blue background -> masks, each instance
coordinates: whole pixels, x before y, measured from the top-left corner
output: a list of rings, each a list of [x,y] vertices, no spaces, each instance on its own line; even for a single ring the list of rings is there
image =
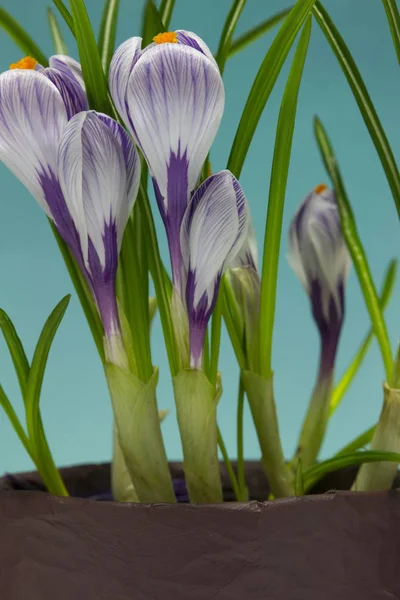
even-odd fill
[[[375,280],[379,286],[388,261],[398,255],[399,225],[390,191],[376,153],[341,70],[318,26],[315,22],[300,94],[286,202],[283,244],[281,255],[273,360],[276,377],[276,396],[285,453],[292,453],[314,380],[318,350],[318,338],[309,313],[308,300],[286,261],[286,244],[288,224],[299,203],[315,185],[327,180],[312,134],[312,118],[317,113],[326,125],[337,153]],[[73,292],[70,307],[56,337],[48,364],[42,394],[43,417],[50,444],[59,465],[109,459],[111,444],[111,409],[102,369],[84,317],[44,215],[25,188],[0,164],[0,306],[11,315],[30,357],[48,313],[65,293]],[[382,3],[377,0],[325,0],[325,5],[346,40],[364,78],[396,156],[400,153],[399,72]],[[374,422],[379,415],[383,369],[375,342],[360,373],[331,422],[323,451],[324,456],[329,455]],[[261,248],[264,227],[275,130],[280,101],[289,66],[288,60],[265,110],[247,158],[241,181],[250,204]],[[224,169],[239,118],[252,82],[262,59],[276,33],[276,29],[229,61],[225,72],[226,110],[212,153],[213,170]],[[177,0],[171,29],[181,28],[196,31],[215,52],[224,20],[231,3],[227,0]],[[344,370],[368,327],[368,319],[354,271],[347,285],[347,316],[338,359],[338,376]],[[181,457],[181,449],[174,412],[172,391],[158,318],[153,333],[153,361],[160,366],[159,407],[172,409],[163,427],[168,456],[172,459]],[[219,407],[219,420],[230,454],[236,455],[235,427],[237,368],[228,341],[224,335],[220,364],[224,385],[224,395]],[[1,5],[14,15],[49,55],[53,52],[44,11],[50,0],[4,0]],[[30,468],[31,464],[10,426],[4,413],[0,412],[0,472]],[[286,5],[279,0],[248,0],[236,32],[243,32]],[[139,33],[142,3],[138,0],[122,0],[117,43]],[[0,340],[0,381],[19,413],[22,407],[18,387],[6,347]],[[0,30],[0,70],[21,57],[21,52],[4,32]],[[399,285],[386,315],[394,348],[400,330]],[[257,457],[259,453],[256,437],[247,411],[245,435],[246,457]],[[99,24],[102,1],[86,0],[95,28]],[[168,261],[164,236],[157,217],[164,259]],[[72,56],[78,57],[71,36],[65,33]]]

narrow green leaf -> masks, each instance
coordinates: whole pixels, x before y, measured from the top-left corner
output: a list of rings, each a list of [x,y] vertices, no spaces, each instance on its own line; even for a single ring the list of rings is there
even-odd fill
[[[86,8],[83,0],[70,0],[70,4],[78,48],[83,77],[85,82],[89,105],[93,109],[108,114],[112,114],[112,110],[108,95],[108,90],[107,83],[103,69],[96,41]]]
[[[73,19],[71,14],[66,6],[63,1],[64,0],[53,0],[54,3],[63,19],[73,35],[75,38],[75,33]]]
[[[222,315],[223,303],[223,291],[220,290],[213,312],[212,318],[211,335],[211,343],[210,366],[210,375],[209,379],[212,385],[216,386],[217,379],[221,334]]]
[[[103,339],[104,337],[104,330],[98,312],[87,284],[79,268],[68,247],[62,239],[53,224],[49,221],[66,266],[76,291],[89,326],[98,352],[103,364],[105,360]]]
[[[316,0],[298,0],[294,7],[286,18],[267,53],[260,67],[250,92],[238,126],[228,162],[227,168],[237,177],[239,177],[249,148],[259,120],[288,54],[299,31],[309,15]]]
[[[241,375],[239,375],[238,395],[237,402],[237,477],[240,496],[240,501],[248,501],[248,490],[246,485],[245,472],[244,447],[244,387],[242,381]]]
[[[33,462],[35,463],[35,459],[31,449],[29,440],[12,406],[1,385],[0,386],[0,405],[4,410],[13,428],[22,444]]]
[[[226,19],[220,39],[216,57],[216,61],[219,67],[222,76],[231,45],[231,41],[239,19],[247,0],[233,0],[231,7]]]
[[[159,11],[162,23],[164,24],[166,30],[168,30],[172,16],[175,4],[175,0],[162,0],[160,4]]]
[[[21,49],[25,54],[34,58],[43,66],[48,66],[48,62],[47,58],[40,48],[31,37],[24,29],[5,9],[0,7],[0,25],[9,35]]]
[[[386,13],[397,57],[399,64],[400,62],[400,17],[398,8],[396,0],[382,0]]]
[[[360,73],[350,52],[339,32],[326,11],[320,3],[316,2],[314,9],[314,13],[320,26],[332,48],[340,64],[349,84],[379,156],[391,190],[399,216],[400,216],[400,176],[396,161],[388,141],[387,137]]]
[[[302,463],[301,457],[298,461],[296,470],[295,481],[295,495],[298,496],[303,496],[304,494],[304,481]]]
[[[25,399],[26,388],[30,370],[30,366],[21,341],[11,320],[5,312],[0,308],[0,327],[2,331],[10,353],[17,376],[22,396]]]
[[[261,374],[268,379],[272,376],[271,360],[272,356],[272,342],[275,314],[276,292],[283,214],[295,121],[299,90],[311,32],[311,17],[309,17],[304,26],[295,54],[282,100],[277,127],[270,185],[263,257],[261,289],[260,322],[260,360]]]
[[[347,455],[342,454],[317,464],[307,470],[304,474],[304,491],[306,492],[311,488],[326,474],[346,467],[360,465],[365,463],[378,462],[393,462],[400,463],[400,454],[392,452],[372,451],[362,451],[347,454]]]
[[[120,0],[105,0],[100,29],[98,42],[98,46],[101,58],[103,69],[106,75],[108,75],[109,67],[114,52],[118,17],[120,4]]]
[[[68,54],[68,50],[63,37],[62,33],[55,15],[52,9],[48,7],[47,13],[49,25],[55,51],[56,54],[66,55]]]
[[[335,412],[351,383],[358,371],[366,355],[374,336],[373,328],[371,328],[362,343],[351,363],[335,387],[332,393],[330,405],[330,416]],[[396,279],[397,267],[397,260],[392,260],[385,275],[383,287],[381,294],[380,300],[381,310],[385,309],[392,294]]]
[[[289,13],[292,9],[292,6],[275,14],[259,24],[254,28],[243,34],[231,43],[228,54],[228,58],[240,51],[266,33],[272,28],[283,20]]]
[[[237,479],[228,454],[228,453],[220,430],[218,426],[217,432],[218,445],[227,471],[236,500],[240,502],[240,492]]]
[[[40,471],[44,476],[46,485],[51,493],[55,493],[59,495],[68,495],[53,459],[42,426],[39,405],[43,379],[48,357],[52,342],[66,310],[71,296],[67,295],[59,302],[50,315],[44,326],[35,349],[28,381],[26,393],[26,413],[27,427],[30,441]]]
[[[376,428],[376,424],[358,436],[344,447],[340,451],[335,454],[336,457],[351,453],[363,448],[371,443]]]
[[[238,327],[237,325],[239,321],[238,317],[232,311],[233,306],[234,308],[236,302],[232,290],[225,277],[222,280],[222,284],[224,289],[223,304],[223,315],[225,324],[240,370],[243,371],[248,368],[247,359],[243,348],[244,344],[238,332]]]
[[[340,215],[343,234],[355,268],[374,331],[379,345],[385,369],[386,379],[390,383],[393,363],[392,354],[387,329],[376,290],[363,246],[357,230],[355,219],[348,199],[337,161],[329,140],[321,122],[316,118],[314,123],[315,127],[315,134],[324,163],[334,186]]]
[[[144,47],[151,43],[154,36],[161,32],[165,32],[166,30],[160,14],[153,0],[147,0],[144,11],[142,30],[143,46]]]

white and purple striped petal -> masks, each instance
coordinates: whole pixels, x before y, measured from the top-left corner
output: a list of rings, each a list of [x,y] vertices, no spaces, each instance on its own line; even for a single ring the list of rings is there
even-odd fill
[[[135,65],[141,54],[141,48],[142,38],[138,37],[132,37],[119,46],[113,56],[109,70],[109,86],[111,95],[116,108],[119,114],[124,121],[126,125],[131,127],[126,101],[129,78]]]
[[[191,47],[200,52],[204,54],[215,66],[218,69],[217,63],[212,53],[209,48],[201,38],[193,32],[185,30],[176,30],[176,34],[178,43]]]
[[[55,69],[61,73],[65,76],[69,77],[76,80],[79,84],[85,93],[85,86],[80,63],[74,59],[66,55],[54,55],[49,58],[49,68]]]
[[[190,332],[191,365],[197,368],[201,366],[205,331],[217,297],[221,277],[225,268],[232,260],[242,245],[247,233],[248,219],[247,203],[239,183],[229,171],[223,171],[208,178],[196,191],[185,213],[181,230],[181,248],[186,277],[186,301],[189,320]]]
[[[251,268],[258,273],[258,250],[257,245],[256,232],[252,222],[249,217],[248,232],[243,244],[241,248],[236,256],[229,266],[231,268],[241,267],[244,268]]]

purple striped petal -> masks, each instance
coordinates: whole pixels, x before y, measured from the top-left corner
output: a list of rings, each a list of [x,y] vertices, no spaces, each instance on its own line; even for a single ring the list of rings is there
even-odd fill
[[[60,212],[60,195],[57,186],[57,150],[61,136],[67,124],[66,108],[59,92],[50,80],[34,70],[17,70],[0,74],[0,159],[29,190],[49,217],[54,219],[54,214]]]
[[[75,114],[88,109],[88,103],[86,94],[84,90],[76,79],[65,74],[57,69],[51,68],[48,68],[38,71],[47,77],[55,86],[58,90],[64,102],[68,119],[71,119]]]
[[[85,86],[82,73],[81,65],[74,59],[68,56],[64,55],[52,55],[49,60],[49,67],[58,71],[63,75],[76,80],[85,92]]]
[[[194,33],[190,31],[184,30],[177,30],[176,32],[178,43],[191,47],[205,55],[218,69],[218,66],[212,53],[209,48],[201,38]]]
[[[126,98],[128,86],[128,82],[132,72],[133,68],[141,54],[141,48],[142,38],[138,37],[132,37],[124,42],[115,52],[112,59],[109,70],[109,86],[111,95],[116,108],[119,114],[126,124],[130,125],[128,112],[126,104]]]
[[[243,244],[241,248],[236,256],[230,264],[229,267],[232,268],[240,267],[245,268],[251,268],[255,270],[253,271],[258,271],[258,254],[256,234],[254,227],[249,217],[248,232]]]
[[[222,171],[207,179],[194,194],[183,219],[181,231],[181,247],[184,266],[187,273],[186,298],[190,331],[191,365],[200,368],[206,327],[216,301],[220,280],[225,267],[239,250],[247,233],[247,204],[243,193],[237,181],[229,171]]]

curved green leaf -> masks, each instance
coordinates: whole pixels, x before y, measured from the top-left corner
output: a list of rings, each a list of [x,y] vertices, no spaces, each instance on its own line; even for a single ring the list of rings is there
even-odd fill
[[[359,349],[351,363],[335,387],[332,393],[330,405],[330,416],[334,413],[359,369],[366,355],[374,336],[373,328],[371,328],[362,343]],[[397,260],[392,260],[385,275],[383,287],[380,299],[380,304],[383,311],[385,309],[392,294],[396,279],[397,269]]]
[[[68,55],[68,50],[65,43],[62,33],[55,15],[51,8],[47,8],[47,13],[50,30],[52,37],[55,53],[57,54]]]
[[[288,54],[299,31],[309,15],[316,0],[298,0],[286,18],[267,53],[260,67],[250,92],[238,126],[228,162],[227,168],[237,177],[239,177],[249,148],[262,113]]]
[[[22,396],[25,402],[26,387],[28,380],[30,369],[29,363],[24,350],[22,343],[12,322],[4,310],[0,309],[0,328],[1,328],[11,356],[12,360],[17,376]]]
[[[400,216],[400,176],[396,161],[383,128],[364,82],[353,58],[343,39],[326,11],[320,3],[316,2],[314,9],[314,13],[320,26],[332,48],[340,64],[349,84],[379,156],[391,190],[399,216]]]
[[[73,35],[75,38],[75,33],[73,19],[71,14],[68,9],[65,5],[63,1],[64,0],[53,0],[54,3],[63,19]]]
[[[386,13],[395,49],[398,61],[400,64],[400,17],[398,8],[396,0],[382,0]]]
[[[266,33],[272,28],[279,23],[288,15],[292,8],[290,7],[283,10],[262,22],[254,28],[243,34],[231,43],[228,54],[228,58],[229,58]]]
[[[108,75],[109,66],[114,52],[118,17],[119,12],[120,0],[105,0],[102,16],[99,35],[98,44],[103,69],[106,75]]]
[[[315,127],[315,134],[324,163],[334,186],[340,215],[343,234],[354,265],[371,321],[375,335],[378,341],[385,369],[387,382],[390,382],[393,365],[392,353],[386,325],[383,315],[375,286],[363,246],[357,230],[355,219],[347,196],[337,161],[329,140],[321,122],[316,118],[314,123]]]
[[[160,2],[159,12],[161,19],[164,25],[166,30],[168,29],[172,16],[175,4],[175,0],[162,0],[161,4]]]
[[[46,56],[30,36],[24,29],[5,9],[0,7],[0,25],[9,35],[21,49],[24,53],[36,59],[43,66],[48,66],[48,61]]]
[[[272,342],[275,314],[276,292],[283,214],[295,121],[299,90],[311,32],[311,17],[309,17],[304,26],[296,51],[285,89],[280,110],[276,133],[274,153],[271,175],[264,246],[261,287],[260,322],[260,362],[261,374],[268,379],[272,374]]]
[[[94,109],[100,112],[112,115],[112,110],[108,95],[108,88],[106,78],[103,69],[96,41],[86,8],[83,0],[70,0],[70,4],[74,28],[79,54],[81,66],[90,108]]]
[[[160,14],[153,0],[147,0],[144,11],[142,29],[143,47],[147,46],[152,41],[153,37],[159,33],[167,31]]]
[[[13,428],[28,454],[33,462],[35,463],[35,459],[34,455],[31,450],[30,442],[12,406],[1,385],[0,386],[0,405],[4,410]]]
[[[233,3],[225,21],[216,56],[216,60],[222,76],[224,70],[225,64],[228,57],[231,46],[231,41],[238,21],[243,10],[247,0],[233,0]]]
[[[335,454],[336,457],[339,456],[354,452],[359,449],[369,445],[372,440],[372,438],[376,429],[376,424],[358,436],[344,447],[340,451]]]
[[[34,354],[30,371],[26,393],[26,416],[28,433],[29,437],[39,469],[44,475],[45,482],[50,492],[60,495],[68,495],[52,457],[42,426],[39,405],[43,379],[48,357],[52,342],[67,308],[71,295],[67,295],[59,302],[50,315],[45,324],[38,341]]]
[[[346,455],[342,454],[317,464],[307,470],[303,475],[304,481],[304,491],[306,492],[311,488],[326,474],[346,467],[360,465],[365,463],[378,462],[393,462],[400,463],[400,454],[392,452],[372,451],[364,451],[351,453]]]

